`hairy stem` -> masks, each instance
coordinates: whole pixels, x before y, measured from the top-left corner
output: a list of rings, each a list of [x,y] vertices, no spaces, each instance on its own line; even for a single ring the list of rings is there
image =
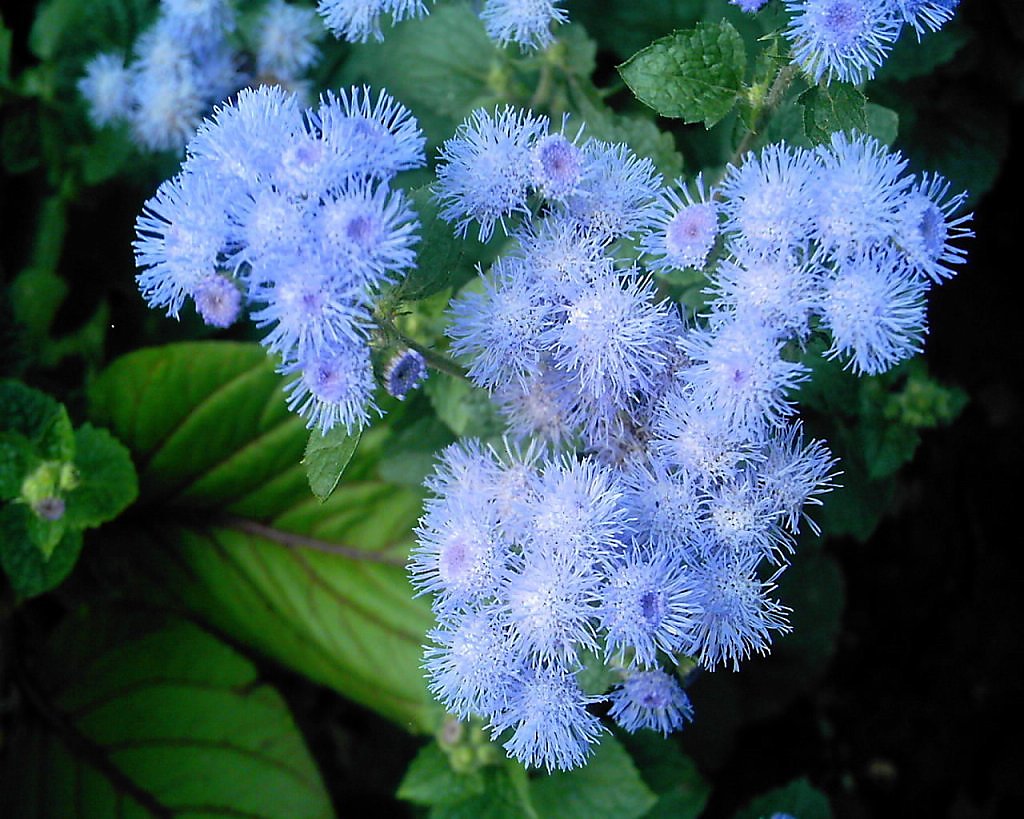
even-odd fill
[[[375,320],[379,328],[385,333],[409,348],[414,350],[423,356],[425,363],[430,367],[438,371],[466,381],[470,381],[466,370],[453,360],[447,356],[423,345],[406,335],[387,317],[377,314]]]

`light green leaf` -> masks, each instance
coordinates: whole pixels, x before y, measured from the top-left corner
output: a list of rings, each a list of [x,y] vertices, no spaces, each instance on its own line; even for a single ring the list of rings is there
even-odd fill
[[[815,85],[810,88],[799,97],[798,102],[803,105],[804,115],[804,129],[808,138],[815,144],[827,143],[833,133],[841,131],[865,131],[867,127],[866,99],[863,93],[855,86],[845,83],[833,83],[827,86]]]
[[[75,467],[79,484],[67,496],[66,515],[69,525],[79,528],[91,528],[113,519],[135,500],[138,494],[138,482],[128,450],[105,430],[86,424],[75,431]]]
[[[457,773],[452,769],[447,756],[435,740],[421,749],[410,765],[397,791],[398,798],[417,804],[429,806],[456,803],[482,794],[485,789],[485,779],[479,770],[465,774]]]
[[[437,805],[432,808],[429,815],[431,819],[538,819],[549,816],[560,816],[560,814],[546,814],[537,812],[530,802],[528,792],[521,788],[515,780],[510,770],[512,763],[498,767],[483,768],[480,773],[484,783],[483,790],[479,793],[457,802]]]
[[[325,501],[335,490],[361,439],[361,428],[350,433],[341,425],[337,425],[325,435],[318,428],[312,431],[308,440],[303,459],[310,488],[321,502]]]
[[[233,637],[411,729],[431,732],[440,720],[440,709],[429,695],[419,667],[425,632],[433,621],[427,601],[413,598],[404,567],[423,499],[420,490],[392,486],[379,479],[375,466],[389,446],[391,433],[381,426],[366,432],[337,489],[324,504],[311,497],[301,459],[308,438],[302,419],[286,410],[280,377],[260,346],[209,341],[139,351],[117,361],[92,385],[91,414],[129,446],[140,469],[139,519],[148,526],[123,537],[123,544],[103,543],[112,560],[129,563],[152,581],[143,594],[163,594],[201,615]]]
[[[629,755],[615,738],[605,735],[585,767],[565,772],[556,772],[531,782],[531,797],[539,817],[557,816],[561,819],[627,819],[643,816],[658,799],[641,778]]]
[[[700,23],[690,31],[679,31],[658,40],[632,57],[619,68],[619,72],[636,97],[663,116],[681,118],[688,123],[703,121],[708,129],[731,111],[742,88],[746,62],[745,46],[740,35],[727,20],[708,24]]]
[[[284,819],[324,819],[333,815],[324,785],[282,698],[260,678],[250,662],[193,624],[156,615],[111,608],[65,620],[31,670],[37,699],[45,702],[50,721],[21,727],[7,753],[10,781],[17,781],[10,817],[69,816],[102,819],[116,815],[151,817],[232,815]]]
[[[458,436],[485,438],[500,436],[504,428],[504,424],[489,396],[486,392],[461,379],[442,373],[436,373],[424,384],[424,390],[427,394],[438,417]]]
[[[54,588],[67,577],[76,563],[82,547],[82,535],[80,530],[67,528],[62,521],[54,523],[49,532],[58,532],[58,538],[46,555],[40,546],[39,539],[45,536],[39,529],[45,524],[37,518],[28,506],[21,504],[0,505],[0,563],[16,593],[23,598],[36,596]]]

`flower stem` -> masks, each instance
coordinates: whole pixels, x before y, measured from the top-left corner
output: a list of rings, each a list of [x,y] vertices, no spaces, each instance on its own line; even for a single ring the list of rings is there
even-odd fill
[[[377,314],[375,320],[379,328],[386,334],[407,347],[416,351],[422,356],[428,367],[466,381],[470,381],[467,372],[463,367],[447,356],[423,345],[406,335],[387,317]]]

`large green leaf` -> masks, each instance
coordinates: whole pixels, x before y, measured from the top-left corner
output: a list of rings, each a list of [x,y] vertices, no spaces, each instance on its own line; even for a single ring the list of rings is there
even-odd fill
[[[653,43],[633,56],[619,68],[619,72],[636,97],[664,116],[681,118],[688,122],[703,122],[709,129],[731,111],[742,88],[746,62],[746,52],[743,40],[738,31],[726,20],[709,24],[699,24],[692,30],[678,31]]]
[[[141,493],[134,529],[108,545],[112,559],[131,561],[150,581],[145,594],[159,592],[198,613],[234,637],[414,730],[433,730],[441,714],[426,689],[419,666],[424,633],[433,621],[426,601],[414,599],[403,569],[422,498],[420,489],[390,485],[379,478],[375,469],[392,436],[385,427],[367,431],[337,490],[322,504],[310,493],[301,461],[307,436],[302,419],[286,411],[281,380],[259,346],[208,341],[139,351],[115,362],[95,383],[90,393],[92,418],[110,428],[131,449],[139,468]]]
[[[20,722],[7,750],[7,781],[18,785],[7,789],[5,817],[105,819],[112,816],[153,817],[240,816],[269,819],[294,819],[332,816],[332,810],[323,783],[281,696],[260,680],[254,667],[233,650],[188,621],[118,609],[89,612],[67,619],[50,639],[25,681],[42,719]]]

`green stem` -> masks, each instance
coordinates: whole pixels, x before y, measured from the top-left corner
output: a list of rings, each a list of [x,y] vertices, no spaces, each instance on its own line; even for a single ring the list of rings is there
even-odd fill
[[[789,62],[779,70],[762,103],[755,113],[752,127],[748,129],[737,147],[730,160],[728,165],[737,165],[749,150],[751,145],[767,119],[775,110],[781,102],[787,90],[797,75],[799,67]]]
[[[436,370],[466,381],[470,381],[466,370],[457,363],[447,356],[423,345],[404,334],[389,318],[378,314],[374,319],[381,330],[407,347],[414,350],[422,355],[427,366]]]

